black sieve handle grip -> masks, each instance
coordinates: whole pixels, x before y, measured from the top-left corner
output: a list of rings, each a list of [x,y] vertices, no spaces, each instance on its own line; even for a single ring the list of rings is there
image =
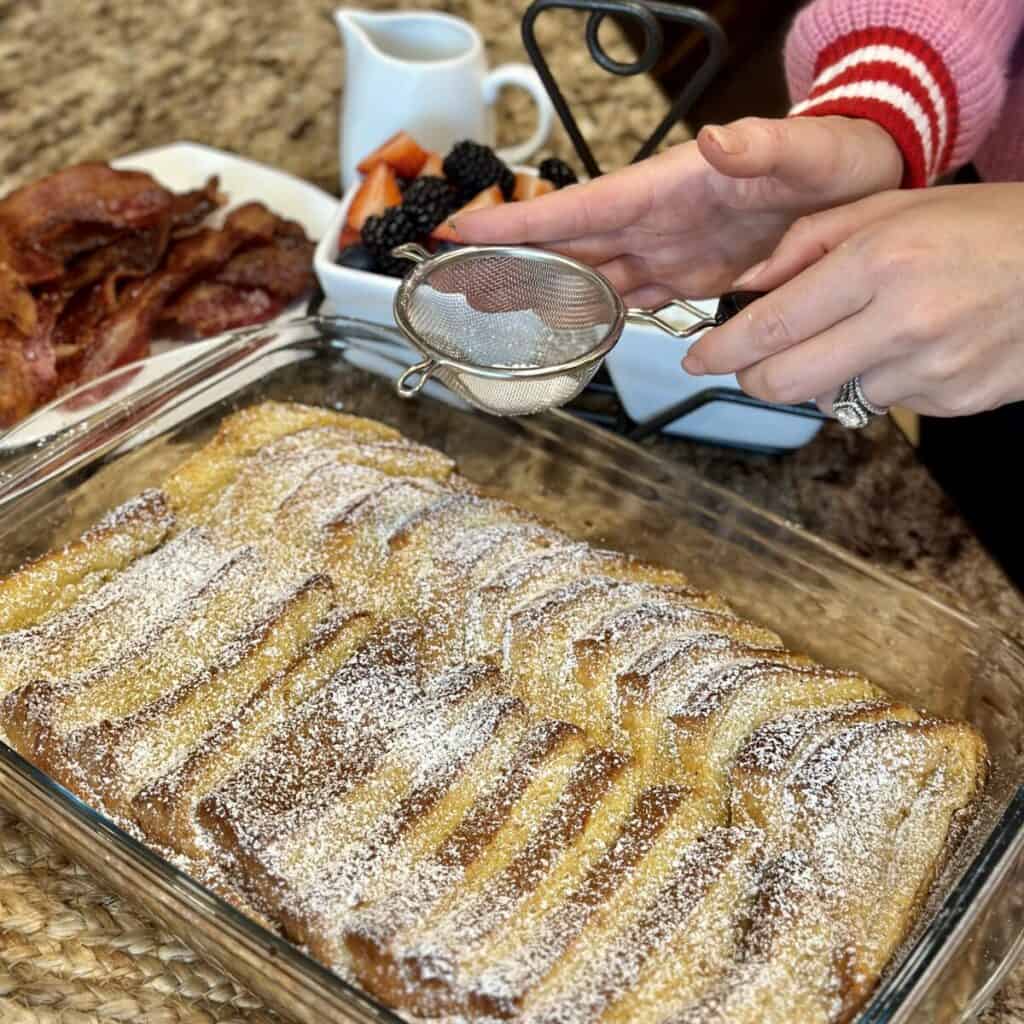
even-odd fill
[[[763,297],[766,293],[753,291],[738,291],[723,294],[720,298],[715,316],[715,325],[720,327],[758,299]]]

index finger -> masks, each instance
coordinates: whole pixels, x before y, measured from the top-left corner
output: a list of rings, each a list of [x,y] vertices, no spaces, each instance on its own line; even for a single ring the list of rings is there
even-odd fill
[[[662,158],[671,155],[669,151],[654,159],[622,169],[587,183],[572,185],[531,200],[508,203],[459,215],[454,218],[455,229],[461,241],[485,243],[542,243],[572,239],[623,229],[649,213],[658,193],[657,180],[663,168]]]

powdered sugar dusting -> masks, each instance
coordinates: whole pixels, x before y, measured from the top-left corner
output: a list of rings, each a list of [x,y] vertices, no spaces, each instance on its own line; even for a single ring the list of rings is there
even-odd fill
[[[985,746],[969,728],[894,705],[861,676],[827,670],[785,650],[775,633],[736,617],[719,598],[693,590],[682,575],[581,543],[455,476],[450,459],[369,421],[277,402],[239,413],[164,486],[117,510],[80,541],[0,583],[0,721],[20,751],[213,885],[254,908],[314,955],[410,1019],[548,1024],[823,1022],[855,1014],[908,929],[948,848],[948,837],[985,782]]]
[[[151,555],[144,556],[84,600],[35,627],[0,635],[0,672],[4,681],[3,689],[11,690],[32,680],[74,683],[79,676],[99,671],[104,664],[113,664],[180,609],[231,558],[231,552],[218,545],[209,533],[196,529],[187,530]]]

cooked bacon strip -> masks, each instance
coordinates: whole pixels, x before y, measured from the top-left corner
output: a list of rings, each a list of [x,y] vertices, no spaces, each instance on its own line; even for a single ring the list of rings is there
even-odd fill
[[[171,202],[171,237],[176,239],[190,232],[201,224],[203,220],[224,203],[225,198],[219,191],[219,177],[211,176],[202,188],[185,193],[173,195]]]
[[[6,321],[24,335],[31,333],[36,327],[37,317],[35,302],[28,285],[21,272],[18,258],[15,248],[0,224],[0,326]]]
[[[311,245],[300,226],[276,217],[260,204],[249,204],[233,212],[221,230],[202,229],[201,222],[226,200],[214,175],[199,189],[173,194],[147,173],[116,170],[100,162],[73,166],[22,188],[0,200],[0,424],[9,425],[54,395],[145,355],[156,323],[163,320],[200,337],[266,320],[311,286]]]
[[[197,281],[183,291],[166,311],[165,319],[177,329],[204,338],[228,330],[261,322],[277,314],[291,301],[308,291],[313,285],[312,264],[313,244],[307,238],[301,226],[291,221],[279,219],[272,242],[244,248],[230,259],[212,281]]]
[[[259,323],[277,315],[287,303],[284,299],[270,294],[262,288],[247,288],[235,287],[216,281],[201,281],[188,287],[166,311],[165,318],[179,329],[199,337],[208,337],[230,330]]]
[[[79,231],[78,250],[95,247],[106,229],[129,230],[153,225],[171,206],[171,193],[147,173],[136,171],[115,170],[102,162],[78,164],[16,190],[0,201],[0,219],[14,240],[23,245],[44,251],[51,245],[57,245],[60,236],[72,229]],[[81,233],[82,225],[89,225],[89,230]]]
[[[166,245],[166,223],[158,227],[127,234],[77,259],[69,266],[66,274],[60,280],[60,284],[67,292],[76,292],[99,281],[104,281],[121,268],[129,270],[137,269],[140,275],[152,272],[158,266]]]
[[[97,327],[111,311],[107,301],[105,281],[99,281],[81,288],[70,297],[61,312],[53,333],[53,339],[60,389],[66,390],[77,382],[82,363],[94,337]]]
[[[73,293],[98,281],[103,281],[108,308],[112,311],[117,303],[117,287],[123,279],[147,276],[158,268],[166,251],[171,228],[171,219],[165,215],[155,226],[128,234],[75,260],[59,283],[66,292]]]
[[[38,252],[20,242],[15,233],[0,219],[0,237],[4,237],[4,260],[21,282],[27,285],[46,282],[60,276],[63,267],[47,255]]]
[[[258,288],[289,301],[298,297],[310,289],[313,283],[312,263],[313,245],[302,234],[300,239],[288,234],[278,234],[271,243],[250,248],[234,256],[217,275],[216,280],[221,283],[244,288]]]
[[[171,194],[145,173],[115,171],[103,164],[82,164],[23,187],[0,201],[0,322],[11,322],[25,338],[35,338],[39,343],[41,326],[30,286],[60,280],[67,260],[108,243],[122,230],[145,226],[166,217]],[[39,365],[50,365],[47,356]]]
[[[0,262],[0,323],[5,321],[22,334],[27,334],[34,330],[37,316],[34,299],[31,292],[9,266]]]
[[[119,287],[124,279],[144,277],[158,269],[166,251],[170,226],[170,219],[165,215],[157,225],[137,232],[124,234],[121,238],[74,261],[67,274],[49,288],[63,296],[51,337],[51,347],[55,356],[56,374],[60,388],[65,389],[76,382],[85,354],[90,348],[95,331],[103,319],[117,308]]]
[[[23,353],[33,380],[36,405],[43,404],[53,398],[57,389],[56,357],[53,342],[53,333],[60,313],[66,301],[66,296],[58,290],[48,290],[37,298],[37,326],[23,341]]]
[[[142,357],[147,353],[151,331],[169,301],[195,279],[213,275],[245,244],[268,241],[274,234],[278,219],[260,203],[249,203],[231,212],[222,230],[203,229],[173,245],[163,269],[142,280],[134,292],[118,305],[117,309],[98,326],[82,365],[79,381],[89,381],[114,368]]]
[[[47,283],[54,283],[61,279],[68,263],[78,257],[109,245],[130,232],[116,226],[85,222],[76,224],[69,224],[35,249],[37,254],[49,260],[52,268],[57,268],[55,273],[47,277]],[[29,243],[19,242],[23,247]]]
[[[31,412],[36,403],[33,376],[24,354],[22,336],[9,324],[0,322],[0,429],[6,429]]]
[[[9,323],[0,323],[0,428],[9,427],[40,405],[50,400],[57,391],[57,371],[52,335],[64,298],[59,292],[49,291],[41,296],[36,304],[37,317],[34,329],[26,336]]]

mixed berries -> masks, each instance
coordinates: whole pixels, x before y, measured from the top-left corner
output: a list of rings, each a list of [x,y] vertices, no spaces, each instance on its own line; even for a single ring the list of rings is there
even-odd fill
[[[457,143],[446,156],[422,148],[407,132],[398,132],[360,162],[357,169],[365,176],[352,202],[339,241],[338,264],[354,269],[376,272],[399,277],[409,269],[409,262],[391,257],[391,249],[414,240],[434,251],[451,248],[458,242],[450,219],[457,213],[535,197],[576,182],[576,175],[566,163],[553,157],[542,162],[538,174],[511,171],[491,148],[469,140]]]

